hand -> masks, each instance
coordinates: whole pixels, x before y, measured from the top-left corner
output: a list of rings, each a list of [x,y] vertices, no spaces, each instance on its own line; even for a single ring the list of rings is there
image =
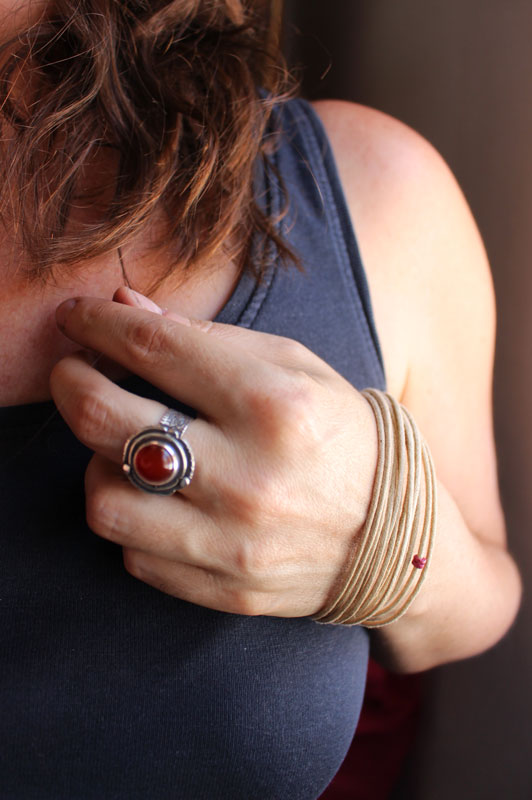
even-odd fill
[[[144,427],[156,424],[166,409],[159,403],[126,392],[92,367],[80,353],[58,362],[51,376],[51,390],[57,406],[76,436],[95,452],[86,473],[87,521],[94,533],[122,545],[125,567],[132,575],[162,591],[200,605],[234,613],[305,617],[320,610],[346,565],[367,512],[375,470],[377,446],[374,417],[365,399],[328,365],[296,341],[229,326],[162,315],[151,301],[137,299],[135,294],[121,288],[112,301],[84,297],[62,304],[58,310],[58,323],[64,334],[82,346],[100,352],[199,412],[184,435],[196,457],[196,471],[189,487],[170,497],[144,493],[132,486],[120,470],[124,440]]]

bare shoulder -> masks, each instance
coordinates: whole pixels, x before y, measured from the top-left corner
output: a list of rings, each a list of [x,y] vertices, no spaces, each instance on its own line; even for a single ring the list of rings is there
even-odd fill
[[[424,138],[407,126],[383,113],[360,105],[339,101],[319,101],[314,106],[322,121],[329,137],[360,247],[371,290],[377,325],[384,353],[389,385],[398,396],[403,394],[410,362],[420,345],[420,326],[438,320],[445,328],[459,313],[456,302],[467,303],[468,315],[475,311],[493,320],[493,309],[491,280],[483,245],[464,197],[453,175],[440,155]]]
[[[390,390],[413,411],[431,446],[440,477],[455,496],[469,523],[481,529],[501,527],[491,420],[491,387],[495,326],[495,307],[490,271],[482,241],[466,201],[452,173],[440,155],[425,139],[402,123],[372,109],[340,101],[322,101],[314,104],[330,139],[367,274]],[[494,500],[483,505],[483,495]]]

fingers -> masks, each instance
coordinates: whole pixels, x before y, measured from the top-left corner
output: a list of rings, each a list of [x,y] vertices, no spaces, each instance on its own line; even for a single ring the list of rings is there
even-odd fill
[[[137,492],[126,482],[117,467],[102,457],[94,456],[86,472],[87,524],[97,534],[124,547],[124,563],[127,570],[135,577],[168,594],[212,608],[233,613],[246,614],[268,613],[267,594],[259,587],[250,588],[242,579],[241,559],[231,552],[231,537],[200,512],[180,494],[164,497]]]
[[[87,468],[85,482],[87,524],[96,534],[123,546],[133,548],[173,562],[189,563],[202,568],[216,570],[222,565],[219,529],[179,492],[171,497],[151,494],[134,489],[124,476],[119,468],[106,459],[95,455]]]
[[[218,337],[209,335],[195,327],[184,325],[168,318],[110,301],[86,298],[62,304],[58,310],[58,321],[66,335],[83,345],[104,354],[186,404],[215,419],[227,418],[239,412],[246,389],[268,380],[266,374],[271,368],[268,364],[242,349],[230,346]]]
[[[157,424],[166,409],[163,404],[134,395],[120,388],[90,365],[82,353],[76,353],[61,360],[53,369],[50,379],[50,387],[53,399],[59,411],[73,432],[83,444],[117,464],[121,463],[124,443],[129,437],[144,427]]]
[[[228,581],[221,573],[211,572],[190,564],[170,562],[155,555],[124,547],[123,555],[125,567],[130,574],[158,590],[189,602],[220,611],[243,615],[255,615],[269,613],[268,600],[262,592],[245,590]]]
[[[328,549],[338,527],[337,510],[344,507],[344,496],[356,495],[350,482],[347,493],[337,489],[335,474],[328,480],[326,447],[334,449],[335,436],[324,437],[324,419],[330,429],[339,408],[326,378],[328,367],[296,342],[205,322],[184,322],[129,303],[131,299],[123,290],[116,302],[87,298],[59,307],[58,322],[69,338],[116,361],[200,413],[185,434],[197,461],[191,485],[171,497],[145,493],[133,487],[120,470],[124,442],[132,435],[158,422],[166,408],[159,403],[128,393],[91,367],[79,354],[62,360],[54,369],[51,381],[53,397],[74,434],[96,452],[86,473],[87,521],[94,532],[123,546],[126,566],[133,574],[158,589],[202,605],[243,614],[269,613],[299,615],[316,610],[292,575],[304,562],[315,594],[315,575],[322,576],[328,590],[331,569],[315,551],[314,540],[322,536]],[[313,508],[329,509],[315,524]],[[349,507],[342,516],[348,519],[351,536],[352,514]]]
[[[216,323],[209,320],[192,319],[183,317],[173,312],[162,309],[150,299],[127,287],[119,287],[112,298],[117,302],[134,307],[142,308],[203,332],[219,339],[228,344],[248,351],[256,356],[276,364],[288,367],[299,366],[299,367],[315,358],[309,350],[296,341],[284,337],[227,324]]]
[[[61,360],[53,370],[50,381],[52,395],[61,414],[77,438],[92,450],[118,465],[122,463],[124,445],[127,439],[144,428],[157,425],[167,408],[161,403],[132,394],[119,387],[88,364],[82,354],[75,354]],[[214,477],[211,473],[212,465],[222,464],[223,434],[203,419],[195,419],[187,429],[185,437],[196,457],[196,467],[192,483],[183,491],[191,500],[201,494],[205,503],[214,490]]]

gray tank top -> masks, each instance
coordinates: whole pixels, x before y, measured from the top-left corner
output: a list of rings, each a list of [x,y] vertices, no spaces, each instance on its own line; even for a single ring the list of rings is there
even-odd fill
[[[83,476],[90,454],[73,436],[49,402],[0,409],[0,553],[0,796],[14,800],[310,800],[319,796],[338,768],[352,739],[362,701],[368,657],[368,634],[361,628],[320,625],[308,619],[254,618],[215,612],[164,595],[129,576],[123,569],[120,548],[93,535],[84,520]],[[277,116],[282,132],[275,160],[290,195],[290,212],[281,222],[281,232],[300,256],[305,272],[272,266],[260,286],[246,274],[217,319],[298,339],[327,361],[356,387],[384,387],[384,375],[362,266],[331,153],[319,120],[306,102],[294,100],[283,106]],[[266,179],[262,187],[263,199],[275,215],[281,201],[276,180]],[[148,396],[159,397],[157,390],[133,378],[124,385]]]
[[[332,366],[358,388],[384,388],[383,364],[373,320],[367,284],[350,218],[328,141],[319,118],[307,102],[299,99],[283,105],[276,121],[283,132],[282,144],[275,155],[275,165],[282,176],[289,196],[289,212],[279,224],[280,232],[298,254],[304,267],[304,273],[272,267],[262,284],[257,287],[250,275],[244,276],[232,297],[218,316],[218,320],[293,338],[303,343]],[[264,202],[275,217],[280,211],[283,198],[273,176],[264,190]]]

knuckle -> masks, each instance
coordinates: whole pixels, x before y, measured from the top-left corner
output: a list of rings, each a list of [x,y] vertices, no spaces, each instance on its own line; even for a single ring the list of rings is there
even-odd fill
[[[90,445],[101,440],[102,437],[106,438],[107,432],[111,426],[110,411],[108,404],[101,395],[94,391],[89,390],[80,394],[75,405],[72,418],[72,423],[79,437],[85,443]]]
[[[245,616],[258,616],[264,613],[265,607],[264,600],[260,593],[243,589],[232,589],[226,591],[226,607],[233,613]]]
[[[86,493],[86,518],[87,524],[92,531],[103,538],[115,541],[119,540],[121,536],[123,528],[123,516],[119,511],[117,505],[114,501],[112,495],[112,491],[107,490],[103,485]]]
[[[276,448],[284,443],[292,441],[294,437],[313,435],[317,424],[316,405],[316,388],[311,378],[304,372],[291,372],[268,390],[251,390],[248,400],[253,416],[256,421],[258,431],[262,432],[264,440]]]
[[[167,355],[171,347],[169,332],[167,327],[159,317],[155,317],[141,320],[134,323],[128,332],[128,336],[125,343],[126,350],[133,361],[138,362],[158,363],[161,359]]]
[[[213,332],[215,324],[213,321],[193,318],[190,318],[188,321],[189,327],[199,331],[207,334]]]
[[[281,424],[284,424],[284,430],[306,436],[314,430],[316,423],[316,404],[315,395],[316,387],[310,377],[305,373],[300,373],[292,379],[278,399],[278,413],[280,417]]]
[[[268,570],[270,561],[268,549],[263,543],[258,540],[245,539],[239,542],[232,555],[232,571],[242,579],[255,582],[262,579],[264,575]]]
[[[279,337],[277,344],[279,351],[278,355],[280,356],[283,361],[292,364],[300,364],[305,362],[308,358],[311,351],[299,341],[285,337]]]
[[[262,420],[264,416],[268,414],[271,403],[271,392],[265,389],[263,385],[249,381],[240,388],[240,397],[243,409],[251,424],[254,425],[256,420]]]
[[[143,572],[141,556],[137,551],[127,548],[123,548],[123,561],[125,570],[132,576],[138,579],[142,579]]]

